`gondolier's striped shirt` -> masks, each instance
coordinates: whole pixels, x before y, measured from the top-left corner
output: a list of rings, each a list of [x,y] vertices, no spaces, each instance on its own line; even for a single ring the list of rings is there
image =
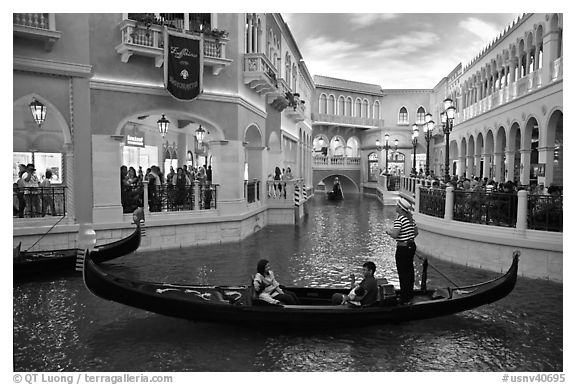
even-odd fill
[[[400,229],[399,236],[395,239],[399,242],[407,241],[415,239],[415,223],[410,221],[410,219],[404,215],[399,215],[394,222],[393,227]]]

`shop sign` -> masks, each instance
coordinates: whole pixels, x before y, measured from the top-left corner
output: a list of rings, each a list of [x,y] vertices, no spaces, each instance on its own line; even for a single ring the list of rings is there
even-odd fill
[[[144,137],[137,136],[128,134],[126,137],[125,142],[126,146],[139,147],[144,148],[145,146],[144,141]]]
[[[164,84],[168,92],[174,97],[179,100],[190,101],[198,97],[202,91],[203,69],[203,38],[199,36],[181,33],[169,30],[165,27],[164,32]]]

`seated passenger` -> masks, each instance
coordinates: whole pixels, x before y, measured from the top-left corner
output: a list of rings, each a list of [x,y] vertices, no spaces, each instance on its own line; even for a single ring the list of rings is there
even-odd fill
[[[337,293],[332,296],[332,303],[336,305],[347,304],[354,304],[359,303],[360,306],[369,306],[373,304],[377,301],[378,291],[378,287],[377,280],[373,277],[377,266],[372,262],[367,262],[363,264],[363,271],[364,279],[356,286],[354,274],[351,274],[351,292],[347,295]]]
[[[276,280],[273,273],[270,269],[269,260],[261,259],[257,265],[257,273],[254,278],[253,285],[258,298],[271,304],[290,305],[299,304],[299,300],[295,294],[291,292],[282,290],[279,284]]]

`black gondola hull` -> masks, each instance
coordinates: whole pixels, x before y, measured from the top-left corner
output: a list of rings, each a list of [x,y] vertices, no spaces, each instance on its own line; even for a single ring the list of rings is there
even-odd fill
[[[14,251],[13,268],[13,272],[14,282],[29,279],[55,275],[65,272],[74,272],[79,254],[83,251],[75,248],[69,249],[29,252]],[[133,252],[139,247],[141,239],[141,230],[139,224],[135,231],[125,238],[104,245],[96,246],[92,254],[93,261],[102,262],[116,258]]]
[[[178,285],[127,280],[107,273],[88,256],[85,261],[84,274],[85,285],[94,294],[102,298],[159,314],[191,320],[251,325],[260,327],[267,326],[290,328],[312,327],[317,328],[334,327],[348,327],[392,323],[437,317],[461,312],[494,302],[508,295],[514,288],[517,276],[518,259],[515,255],[512,265],[506,274],[481,286],[468,290],[452,290],[451,295],[443,298],[435,298],[433,291],[416,291],[414,304],[398,304],[395,297],[382,299],[376,306],[366,307],[335,306],[330,304],[330,299],[334,293],[346,293],[344,289],[292,287],[285,288],[294,292],[302,300],[302,305],[276,306],[253,300],[251,288],[247,286]]]

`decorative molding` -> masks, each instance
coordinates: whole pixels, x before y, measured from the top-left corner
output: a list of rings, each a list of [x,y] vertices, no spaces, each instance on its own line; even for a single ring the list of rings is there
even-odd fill
[[[137,84],[126,81],[97,78],[92,78],[90,81],[90,88],[96,90],[101,90],[117,92],[122,92],[140,94],[162,96],[170,96],[163,84],[141,83]],[[265,111],[238,95],[209,92],[205,91],[195,100],[212,101],[237,104],[249,110],[264,119],[268,116]]]
[[[93,76],[93,69],[92,65],[73,63],[51,60],[14,56],[13,61],[13,68],[20,71],[44,73],[70,77],[78,77],[89,78]]]

